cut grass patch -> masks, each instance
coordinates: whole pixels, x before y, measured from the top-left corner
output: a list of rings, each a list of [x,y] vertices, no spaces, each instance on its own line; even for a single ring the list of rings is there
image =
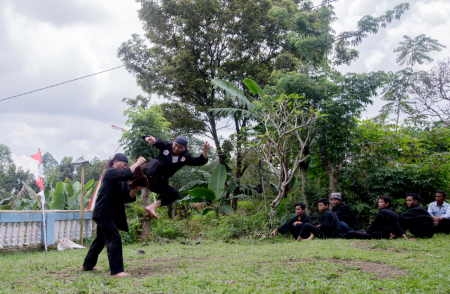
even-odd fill
[[[131,277],[118,279],[111,278],[105,249],[100,255],[97,266],[100,270],[85,272],[79,270],[86,254],[87,250],[78,250],[59,252],[53,249],[47,253],[37,251],[10,253],[0,253],[0,259],[3,269],[0,273],[0,293],[382,293],[448,293],[450,265],[441,261],[450,259],[448,248],[449,236],[436,236],[431,239],[414,242],[402,240],[384,241],[373,240],[365,241],[343,240],[339,239],[294,243],[289,239],[280,237],[261,241],[244,239],[226,243],[221,241],[204,240],[198,245],[180,244],[180,240],[169,243],[151,243],[145,247],[140,244],[123,246],[125,270]],[[145,254],[140,254],[137,250],[144,250]]]

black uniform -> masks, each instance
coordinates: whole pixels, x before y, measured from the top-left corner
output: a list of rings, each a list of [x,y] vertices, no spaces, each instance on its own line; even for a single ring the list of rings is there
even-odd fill
[[[176,189],[168,185],[168,179],[184,166],[202,166],[208,162],[208,158],[204,158],[202,153],[198,158],[191,155],[188,148],[179,155],[176,163],[172,162],[173,153],[172,148],[172,142],[164,141],[160,139],[156,139],[154,146],[160,150],[158,156],[147,164],[146,169],[146,174],[151,176],[150,183],[148,187],[151,191],[159,194],[158,200],[161,200],[161,205],[163,206],[168,205],[180,198],[180,194],[177,189]],[[145,138],[150,136],[143,136],[144,141]]]
[[[309,216],[305,214],[304,213],[300,219],[299,220],[297,215],[294,217],[288,222],[279,227],[277,231],[283,234],[289,231],[295,239],[297,239],[303,226],[303,225],[307,223],[312,224],[312,222]],[[293,225],[293,224],[298,221],[303,223],[301,224]]]
[[[320,227],[318,228],[311,224],[304,224],[300,232],[300,238],[304,239],[308,238],[312,233],[315,237],[324,238],[332,238],[340,236],[340,227],[339,220],[335,213],[327,209],[323,213],[319,223]]]
[[[357,223],[356,218],[353,213],[350,209],[345,203],[341,202],[340,205],[332,207],[332,211],[336,214],[339,220],[340,221],[345,222],[351,229],[356,230],[357,228]]]
[[[389,239],[392,232],[397,236],[402,236],[404,233],[398,222],[397,214],[388,207],[380,209],[374,221],[365,232],[358,231],[354,231],[346,233],[344,237],[348,239]]]
[[[432,218],[426,209],[419,205],[416,206],[407,211],[403,213],[398,217],[398,221],[403,231],[409,230],[415,237],[424,238],[431,238],[434,234],[434,222]]]
[[[113,275],[124,271],[123,262],[122,246],[120,234],[118,230],[128,231],[125,209],[125,203],[136,201],[129,196],[130,192],[127,182],[132,177],[132,173],[130,169],[121,170],[114,168],[109,168],[103,176],[103,181],[93,213],[92,217],[97,224],[97,235],[86,256],[83,266],[85,270],[91,270],[96,264],[100,253],[106,244],[111,273]]]

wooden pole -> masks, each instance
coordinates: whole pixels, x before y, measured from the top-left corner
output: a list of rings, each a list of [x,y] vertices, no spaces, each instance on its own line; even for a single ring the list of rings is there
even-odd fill
[[[80,207],[80,244],[83,245],[84,217],[84,169],[85,163],[82,163],[81,174],[81,193],[80,198],[81,196]]]

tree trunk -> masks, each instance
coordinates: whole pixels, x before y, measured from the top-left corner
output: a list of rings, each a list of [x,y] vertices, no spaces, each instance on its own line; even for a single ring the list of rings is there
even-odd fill
[[[217,129],[216,122],[214,117],[210,115],[208,115],[209,119],[210,129],[211,127],[210,131],[214,141],[216,148],[219,160],[219,164],[224,165],[225,163],[225,159],[222,153],[221,147],[218,135],[217,134]]]
[[[236,165],[235,178],[236,180],[241,177],[244,173],[248,166],[248,164],[243,164],[244,158],[245,157],[243,153],[242,142],[243,138],[242,137],[242,129],[239,124],[239,120],[235,117],[235,127],[237,136],[236,149]],[[235,212],[237,209],[238,198],[234,198],[232,201],[232,207]],[[234,195],[238,195],[240,192],[238,187],[237,186],[233,192]],[[242,122],[242,126],[245,127],[248,120],[244,118]]]
[[[335,169],[332,167],[328,169],[327,168],[327,172],[329,179],[329,181],[330,193],[334,193],[337,192],[337,184],[339,175],[337,174]]]
[[[306,196],[307,178],[307,169],[301,167],[302,183],[302,197],[304,204],[305,202],[307,213],[309,213],[310,209],[310,205],[308,200]]]
[[[141,220],[141,231],[139,237],[140,241],[144,241],[148,240],[150,233],[150,221],[151,219],[149,214],[145,211],[143,216]],[[145,207],[151,204],[150,201],[150,191],[146,188],[142,190],[142,207]]]

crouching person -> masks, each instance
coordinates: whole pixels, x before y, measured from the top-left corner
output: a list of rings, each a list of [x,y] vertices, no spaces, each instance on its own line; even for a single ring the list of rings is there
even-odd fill
[[[308,224],[304,224],[296,241],[308,240],[312,240],[316,237],[321,238],[334,238],[340,236],[340,225],[339,220],[335,213],[329,210],[329,202],[327,198],[322,198],[317,201],[319,210],[322,214],[319,225],[315,226],[309,223]]]
[[[408,239],[406,235],[399,225],[397,216],[395,212],[390,209],[390,204],[392,203],[392,199],[386,195],[380,195],[379,197],[378,206],[379,210],[373,223],[364,231],[352,231],[345,234],[344,237],[347,239],[389,239],[391,236],[391,234],[398,236],[402,236],[404,239]]]
[[[106,245],[111,275],[115,277],[119,277],[130,276],[124,270],[121,238],[119,230],[128,232],[128,228],[125,210],[125,203],[135,201],[135,196],[139,187],[130,191],[127,181],[132,178],[134,170],[140,165],[146,162],[145,158],[140,157],[136,163],[127,168],[128,164],[128,159],[123,153],[117,153],[110,162],[110,167],[104,174],[103,181],[93,213],[92,217],[97,225],[97,235],[90,248],[85,258],[83,265],[81,269],[86,271],[93,270],[98,270],[95,267],[100,253]]]
[[[275,236],[277,232],[281,233],[282,234],[289,232],[290,232],[294,239],[297,240],[299,236],[301,230],[304,224],[312,224],[312,222],[310,218],[305,212],[306,205],[302,202],[298,202],[296,203],[295,204],[295,210],[296,216],[294,217],[289,221],[273,231],[272,232],[270,236],[273,237]]]
[[[401,214],[398,218],[399,224],[403,231],[409,230],[415,237],[422,238],[431,238],[434,234],[434,222],[431,216],[426,209],[422,207],[419,203],[420,199],[419,195],[415,193],[407,193],[406,202],[409,210]]]

